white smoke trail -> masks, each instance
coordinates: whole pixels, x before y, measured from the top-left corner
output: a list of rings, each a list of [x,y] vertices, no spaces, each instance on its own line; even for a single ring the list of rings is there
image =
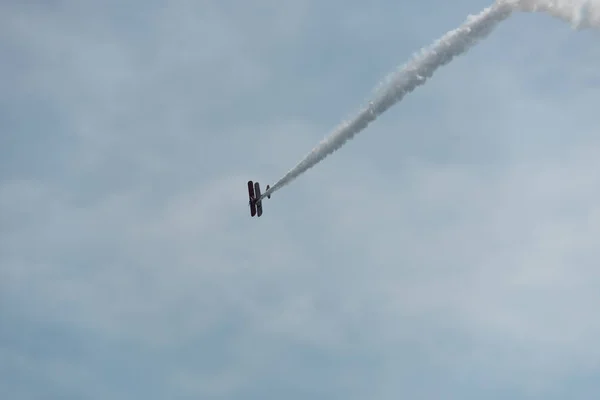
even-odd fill
[[[600,0],[498,0],[493,6],[487,8],[477,15],[468,17],[465,23],[458,28],[447,33],[432,45],[424,49],[403,67],[384,81],[375,98],[352,119],[341,124],[326,138],[317,145],[304,159],[288,172],[267,191],[261,195],[261,199],[281,188],[331,154],[364,129],[381,114],[431,77],[438,68],[448,63],[455,57],[464,53],[480,40],[486,37],[501,22],[510,16],[513,11],[536,12],[544,12],[568,22],[574,27],[580,29],[592,27],[600,27]]]
[[[418,54],[400,70],[387,79],[385,86],[375,98],[352,119],[341,124],[326,138],[317,145],[304,159],[287,173],[268,190],[262,194],[261,198],[274,192],[290,182],[333,152],[338,149],[347,141],[352,138],[385,111],[417,87],[425,83],[438,68],[448,63],[455,57],[465,52],[479,40],[487,36],[497,24],[508,17],[513,10],[512,6],[504,2],[499,2],[487,8],[478,15],[468,17],[466,22],[458,28],[447,33],[430,47],[423,50]]]
[[[572,27],[577,29],[592,28],[600,28],[600,0],[504,0],[517,10],[527,12],[543,12],[570,23]]]

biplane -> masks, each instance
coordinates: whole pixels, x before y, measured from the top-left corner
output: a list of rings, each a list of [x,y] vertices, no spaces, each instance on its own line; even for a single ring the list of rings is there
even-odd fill
[[[247,185],[248,189],[249,200],[250,212],[252,217],[256,216],[260,217],[262,215],[263,211],[261,192],[260,186],[258,182],[248,181]],[[268,191],[270,187],[268,184],[265,189]],[[267,195],[267,199],[271,197],[270,195]]]

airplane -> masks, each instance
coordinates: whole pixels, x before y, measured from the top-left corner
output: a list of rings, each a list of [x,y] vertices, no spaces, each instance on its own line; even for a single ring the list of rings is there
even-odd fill
[[[249,202],[250,209],[252,218],[256,215],[259,217],[262,215],[263,211],[262,203],[260,186],[258,182],[248,181],[247,186],[248,186]],[[266,186],[267,192],[270,187],[269,185]],[[267,195],[267,199],[271,197],[270,195]]]

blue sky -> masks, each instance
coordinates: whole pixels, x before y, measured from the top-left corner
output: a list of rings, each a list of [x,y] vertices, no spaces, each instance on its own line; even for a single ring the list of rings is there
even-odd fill
[[[600,100],[599,32],[579,32],[543,14],[517,14],[499,26],[492,36],[441,70],[425,85],[404,99],[338,152],[274,195],[260,220],[248,217],[246,180],[276,181],[340,122],[364,104],[378,81],[421,48],[490,4],[480,0],[402,2],[383,0],[365,1],[268,0],[92,2],[94,1],[3,2],[0,6],[0,210],[0,391],[9,399],[276,399],[439,399],[590,399],[600,394],[600,321],[597,310],[600,294],[598,238],[600,234],[598,104]]]

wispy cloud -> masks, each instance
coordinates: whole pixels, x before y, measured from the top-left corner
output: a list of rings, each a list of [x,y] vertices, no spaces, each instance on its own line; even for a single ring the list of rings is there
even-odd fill
[[[489,4],[464,0],[450,10],[445,2],[392,3],[281,1],[252,2],[102,3],[87,2],[7,3],[0,5],[3,90],[0,94],[0,178],[0,391],[12,398],[263,398],[271,396],[291,398],[502,398],[589,398],[599,391],[597,382],[586,378],[598,372],[598,254],[594,239],[598,236],[597,123],[597,32],[575,32],[561,22],[537,15],[517,15],[467,56],[451,64],[352,143],[266,202],[263,218],[250,220],[243,186],[249,178],[269,183],[288,169],[343,118],[353,113],[381,77],[414,51]]]

